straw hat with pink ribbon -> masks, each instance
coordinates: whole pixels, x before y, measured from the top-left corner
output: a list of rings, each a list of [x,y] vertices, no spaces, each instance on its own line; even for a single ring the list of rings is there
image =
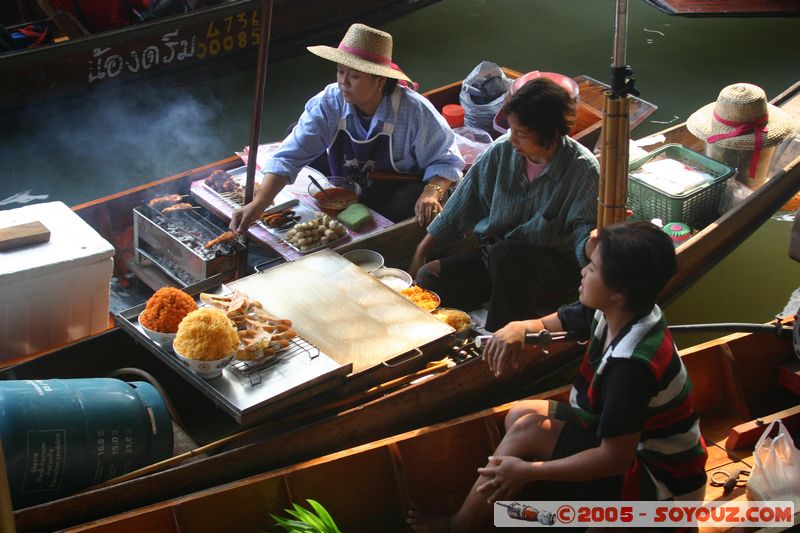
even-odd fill
[[[723,88],[716,101],[701,108],[691,115],[687,122],[687,127],[691,133],[710,144],[738,151],[753,151],[750,173],[751,177],[755,175],[755,168],[758,162],[761,148],[778,144],[794,134],[795,124],[789,115],[779,108],[768,103],[765,92],[758,86],[747,83],[737,83]]]
[[[314,54],[323,58],[369,74],[402,80],[409,82],[413,81],[392,61],[392,53],[393,43],[392,36],[388,33],[358,23],[350,26],[350,27],[337,48],[321,45],[306,48]]]

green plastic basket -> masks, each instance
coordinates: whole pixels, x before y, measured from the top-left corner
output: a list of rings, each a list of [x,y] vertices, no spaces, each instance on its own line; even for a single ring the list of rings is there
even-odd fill
[[[633,218],[643,220],[658,218],[665,222],[682,222],[695,229],[701,229],[717,218],[720,201],[725,190],[726,181],[735,173],[734,169],[722,163],[677,144],[668,144],[639,159],[632,161],[629,166],[629,172],[633,172],[647,162],[659,156],[679,161],[688,166],[711,175],[715,179],[681,195],[674,195],[661,191],[642,181],[633,175],[629,175],[628,190],[628,204],[633,213]]]

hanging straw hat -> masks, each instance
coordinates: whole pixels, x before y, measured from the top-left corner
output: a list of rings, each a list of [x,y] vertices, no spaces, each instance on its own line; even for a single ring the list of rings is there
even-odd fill
[[[321,45],[306,48],[312,53],[323,58],[369,74],[402,80],[409,82],[413,81],[392,62],[392,36],[388,33],[358,23],[351,25],[337,48]]]
[[[687,127],[691,133],[710,144],[738,151],[757,150],[761,148],[778,144],[793,134],[795,126],[789,115],[778,107],[768,104],[765,92],[758,86],[746,83],[737,83],[723,88],[716,101],[701,108],[691,115],[687,122]]]

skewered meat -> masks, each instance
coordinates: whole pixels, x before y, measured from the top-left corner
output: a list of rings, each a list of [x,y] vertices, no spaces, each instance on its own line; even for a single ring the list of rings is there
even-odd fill
[[[227,242],[235,238],[236,233],[232,231],[226,231],[217,237],[205,243],[204,248],[210,248],[220,243]]]
[[[160,211],[163,213],[168,213],[178,211],[189,210],[195,207],[190,203],[182,202],[184,203],[178,203],[174,205],[165,208]]]
[[[236,192],[242,188],[224,171],[218,169],[213,172],[206,178],[205,182],[209,187],[218,192]]]
[[[184,195],[174,194],[167,195],[158,197],[151,199],[148,203],[149,206],[159,210],[169,205],[173,205],[181,201]]]

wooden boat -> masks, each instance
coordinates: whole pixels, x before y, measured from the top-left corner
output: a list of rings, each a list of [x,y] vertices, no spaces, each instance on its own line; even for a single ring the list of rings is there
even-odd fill
[[[313,408],[311,413],[296,413],[265,424],[252,442],[203,459],[107,487],[94,490],[15,512],[20,530],[52,529],[173,497],[359,444],[520,396],[520,389],[543,390],[547,379],[553,379],[576,359],[575,347],[562,346],[529,363],[517,376],[497,381],[479,360],[470,359],[423,382],[384,394],[387,388],[355,399],[355,405],[343,403]],[[724,216],[678,249],[681,273],[661,297],[667,300],[676,296],[716,262],[780,207],[800,186],[800,161],[794,161],[739,207]],[[165,380],[180,381],[169,371],[147,357],[123,331],[113,330],[7,370],[1,377],[16,379],[100,375],[102,371],[128,365],[129,360],[146,365]],[[190,183],[209,174],[215,168],[233,168],[239,162],[232,158],[110,197],[103,202],[79,206],[76,212],[110,238],[114,229],[128,223],[130,210],[155,194],[187,191]],[[390,229],[339,248],[369,247],[383,253],[389,265],[406,267],[422,230],[411,220]],[[176,403],[201,423],[208,424],[214,409],[200,409],[194,399],[199,395],[184,383]],[[778,105],[791,109],[800,99],[800,83],[773,100]],[[666,130],[667,142],[683,142],[696,147],[687,131],[681,126]],[[113,360],[107,356],[109,345],[119,356]],[[433,94],[431,98],[438,104],[440,95]]]
[[[711,0],[644,0],[650,5],[669,15],[698,16],[800,16],[800,6],[795,0],[729,0],[723,1]]]
[[[511,404],[507,404],[349,449],[83,525],[66,530],[72,532],[163,531],[266,531],[272,526],[271,514],[286,516],[283,510],[311,498],[325,505],[342,531],[407,531],[404,520],[412,501],[420,512],[432,514],[452,514],[471,488],[477,467],[483,466],[503,435],[503,419]],[[796,362],[790,340],[779,340],[773,334],[734,334],[683,350],[681,354],[695,389],[695,405],[701,417],[700,426],[710,452],[706,468],[709,473],[753,468],[752,447],[765,426],[756,426],[755,419],[767,423],[778,418],[787,419],[800,413],[798,389],[791,390],[778,386],[779,373],[795,375],[786,362]],[[723,495],[723,487],[708,485],[706,500],[746,501],[744,486],[737,486],[729,495]],[[539,394],[533,397],[567,401],[568,385]]]
[[[163,73],[181,72],[181,79],[207,71],[208,67],[230,69],[254,65],[259,37],[259,0],[236,0],[201,9],[182,15],[160,19],[100,33],[71,37],[58,43],[0,54],[0,110],[12,109],[49,97],[61,97],[137,79],[150,80]],[[275,0],[273,8],[270,45],[270,61],[285,58],[302,50],[306,45],[334,40],[340,37],[351,23],[358,21],[370,24],[379,24],[409,11],[429,4],[437,0]]]

